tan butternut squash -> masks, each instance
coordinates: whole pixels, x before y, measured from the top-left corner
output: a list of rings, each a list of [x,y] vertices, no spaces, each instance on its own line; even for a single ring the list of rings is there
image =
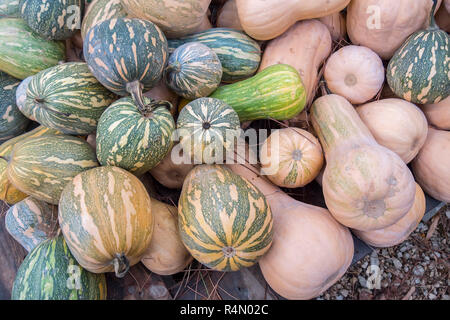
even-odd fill
[[[436,104],[422,105],[422,109],[427,119],[429,124],[434,126],[442,130],[450,130],[450,96],[442,101]]]
[[[319,21],[326,25],[330,32],[332,39],[332,40],[337,42],[345,38],[347,34],[346,25],[346,19],[344,14],[340,12],[337,12],[330,15],[320,18]]]
[[[236,0],[228,0],[220,10],[218,14],[217,20],[216,25],[217,23],[217,27],[221,27],[230,28],[238,30],[243,30],[242,26],[239,19],[236,3]]]

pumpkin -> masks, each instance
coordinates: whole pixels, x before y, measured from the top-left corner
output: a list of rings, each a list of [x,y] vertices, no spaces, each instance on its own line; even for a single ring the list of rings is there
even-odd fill
[[[13,285],[12,296],[12,300],[105,300],[107,291],[106,286],[106,280],[103,274],[98,275],[88,272],[81,267],[69,250],[63,236],[61,235],[45,241],[40,244],[29,253],[19,268]]]
[[[242,26],[240,22],[237,9],[236,0],[229,0],[225,2],[225,3],[218,13],[216,23],[217,27],[221,27],[234,29],[239,30],[243,30]]]
[[[151,21],[160,27],[163,32],[170,38],[177,38],[195,32],[203,22],[211,0],[167,0],[163,1],[155,0],[121,0],[125,9],[131,16],[146,20]]]
[[[20,16],[20,9],[19,4],[20,0],[0,0],[0,17],[14,17],[19,18]]]
[[[345,38],[347,34],[346,23],[346,18],[344,14],[340,12],[336,12],[336,13],[320,18],[319,21],[323,23],[328,29],[331,35],[332,39],[332,40],[337,42]]]
[[[306,90],[307,102],[308,106],[313,101],[319,78],[318,77],[319,68],[331,53],[332,47],[332,40],[329,32],[324,24],[315,20],[297,22],[282,35],[270,41],[267,45],[264,52],[259,70],[260,72],[269,66],[280,63],[284,63],[293,66],[299,73]]]
[[[166,204],[152,198],[151,201],[152,213],[155,224],[151,242],[144,255],[141,261],[150,271],[160,275],[171,275],[182,271],[192,262],[193,258],[184,246],[179,234],[178,227],[178,211],[177,207]]]
[[[161,78],[168,56],[167,41],[164,35],[156,25],[149,21],[124,18],[115,18],[100,22],[89,29],[85,37],[83,49],[85,59],[91,71],[101,84],[111,91],[122,96],[131,94],[140,110],[146,110],[143,100],[142,91],[146,91],[157,85]]]
[[[339,280],[349,267],[353,257],[354,249],[352,236],[347,228],[338,223],[326,209],[305,204],[290,197],[263,177],[258,174],[258,169],[246,163],[229,165],[234,172],[247,179],[265,195],[273,214],[273,244],[266,254],[260,259],[259,264],[264,278],[273,290],[287,299],[310,299],[318,296]]]
[[[331,55],[326,64],[324,72],[324,77],[326,81],[327,85],[331,92],[341,95],[353,104],[361,104],[366,102],[375,97],[382,87],[385,79],[385,73],[383,63],[376,53],[367,47],[350,45],[340,49]]]
[[[416,192],[413,206],[407,214],[397,222],[390,226],[385,228],[366,232],[355,230],[354,232],[356,236],[368,244],[375,247],[391,247],[399,244],[406,240],[412,232],[416,229],[423,217],[425,212],[426,206],[425,196],[422,190],[418,184],[416,184]]]
[[[65,46],[63,42],[46,40],[34,33],[22,19],[10,18],[2,18],[0,21],[0,70],[5,72],[18,79],[24,79],[37,73],[40,71],[56,65],[61,61],[65,60]]]
[[[127,170],[138,176],[143,174],[157,165],[166,155],[169,151],[172,145],[172,134],[175,129],[175,123],[172,116],[167,108],[165,102],[154,101],[144,97],[144,102],[152,108],[148,113],[141,113],[138,107],[130,97],[125,97],[113,103],[102,115],[97,126],[96,143],[97,157],[101,165],[105,165],[117,166]]]
[[[53,204],[58,204],[61,193],[66,184],[71,181],[74,176],[81,172],[89,169],[98,166],[94,150],[91,147],[85,140],[75,137],[64,135],[46,135],[44,136],[25,139],[14,146],[7,170],[8,179],[17,189],[38,199]]]
[[[139,262],[150,244],[154,225],[150,198],[142,182],[132,174],[120,168],[108,166],[95,168],[81,173],[69,182],[62,193],[58,208],[59,222],[62,232],[73,255],[83,268],[94,273],[115,272],[117,277],[123,277],[131,266]]]
[[[270,181],[279,186],[289,188],[295,188],[302,187],[314,180],[322,168],[323,162],[323,156],[322,149],[319,142],[313,135],[306,131],[299,128],[290,127],[274,131],[264,143],[260,151],[260,158],[263,174],[267,175]]]
[[[300,0],[287,0],[280,3],[276,0],[236,0],[239,18],[242,26],[246,33],[256,40],[267,40],[272,39],[282,34],[297,21],[323,17],[340,11],[347,6],[350,0],[318,0],[314,1]]]
[[[21,81],[19,85],[17,86],[15,100],[17,108],[23,113],[22,111],[24,107],[26,101],[28,84],[31,82],[32,76],[30,76]],[[29,119],[35,121],[34,117],[33,119]]]
[[[311,120],[323,148],[327,162],[323,177],[323,191],[326,204],[329,210],[340,223],[353,229],[368,231],[384,228],[398,221],[409,211],[413,204],[415,191],[414,179],[409,169],[400,157],[392,151],[378,144],[353,107],[345,98],[333,94],[320,97],[313,104],[311,110]]]
[[[399,97],[411,102],[422,104],[432,104],[437,103],[447,98],[450,94],[450,64],[449,35],[444,31],[439,29],[435,22],[433,14],[437,0],[433,0],[434,4],[430,14],[430,25],[427,29],[418,31],[410,36],[400,48],[396,52],[390,61],[387,70],[387,77],[388,83],[394,93]]]
[[[450,180],[450,131],[438,130],[437,130],[429,126],[427,140],[417,156],[412,162],[412,167],[416,180],[426,193],[438,200],[446,202],[450,202],[450,190],[449,186]]]
[[[7,169],[8,162],[3,158],[0,157],[0,199],[8,204],[12,205],[28,197],[28,195],[20,191],[12,185],[8,178],[6,169]]]
[[[432,4],[432,0],[399,0],[395,1],[385,0],[352,0],[347,8],[347,29],[350,40],[353,44],[368,47],[378,54],[383,60],[389,60],[410,35],[415,32],[426,26],[429,14]]]
[[[20,81],[3,72],[0,71],[0,144],[25,132],[26,128],[30,121],[21,113],[16,104],[16,91]]]
[[[5,217],[5,226],[10,235],[29,252],[31,251],[42,242],[55,236],[59,228],[57,220],[57,207],[42,201],[35,199],[32,197],[27,197],[27,198],[17,203],[8,210]]]
[[[450,130],[450,97],[447,98],[436,104],[429,104],[422,106],[422,110],[424,113],[429,123],[430,124],[442,130]]]
[[[395,98],[380,100],[362,105],[356,109],[361,119],[370,131],[377,142],[381,145],[397,153],[405,163],[409,163],[418,153],[424,144],[427,136],[428,128],[427,121],[422,111],[415,105],[404,100]]]
[[[450,3],[448,0],[444,0],[445,3],[440,6],[435,16],[436,22],[440,28],[448,33],[450,33]]]
[[[59,65],[42,71],[34,76],[28,85],[26,93],[26,100],[21,110],[23,114],[45,126],[49,127],[67,134],[71,134],[88,135],[96,130],[98,120],[103,112],[117,97],[100,84],[90,71],[86,63],[82,62],[73,62]]]
[[[176,93],[175,93],[166,85],[164,80],[162,78],[161,80],[155,87],[148,91],[144,93],[144,96],[151,99],[159,101],[161,100],[168,101],[172,105],[172,109],[170,111],[173,116],[175,116],[177,112],[179,97]]]
[[[299,74],[297,70],[286,64],[277,64],[267,68],[248,79],[232,84],[225,85],[220,87],[211,94],[210,97],[222,100],[233,108],[237,113],[241,122],[252,120],[272,118],[278,120],[285,120],[290,119],[298,114],[304,109],[306,102],[306,91]]]
[[[209,8],[207,12],[204,16],[201,22],[201,24],[192,32],[195,33],[200,32],[208,30],[212,28],[212,25],[209,18],[210,12]]]
[[[178,117],[177,124],[177,131],[183,151],[186,155],[194,159],[195,163],[223,163],[224,156],[228,150],[234,150],[234,142],[241,132],[238,114],[227,104],[220,100],[212,98],[199,98],[186,105],[181,111]]]
[[[222,65],[216,53],[204,44],[197,42],[190,42],[179,47],[169,56],[168,64],[164,72],[165,81],[169,88],[170,88],[180,96],[191,100],[207,96],[213,92],[220,84],[222,76]]]
[[[214,28],[201,32],[197,33],[177,39],[172,39],[168,41],[170,53],[183,44],[191,42],[199,42],[207,46],[216,53],[222,65],[223,71],[222,82],[233,82],[251,77],[257,71],[261,58],[261,50],[258,43],[243,32],[227,28]]]
[[[179,201],[178,208],[179,217],[178,222],[181,238],[185,246],[195,259],[210,268],[221,271],[233,271],[252,266],[265,254],[272,244],[273,230],[273,223],[271,210],[264,196],[255,186],[226,167],[218,165],[200,165],[192,169],[185,180]]]
[[[83,0],[56,0],[52,1],[42,0],[21,0],[20,7],[22,17],[33,31],[45,38],[51,40],[64,40],[72,37],[80,27],[85,4]]]

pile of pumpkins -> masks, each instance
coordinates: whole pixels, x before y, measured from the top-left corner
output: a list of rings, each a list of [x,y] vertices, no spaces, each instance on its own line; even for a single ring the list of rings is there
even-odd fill
[[[183,271],[194,259],[214,270],[232,272],[259,263],[264,277],[273,290],[287,299],[310,299],[318,296],[342,277],[352,261],[354,250],[351,232],[374,247],[389,247],[403,242],[417,226],[425,211],[425,192],[440,201],[450,202],[450,115],[449,24],[450,1],[446,0],[288,0],[234,0],[222,1],[200,0],[20,0],[0,0],[0,199],[11,205],[6,215],[6,229],[29,253],[18,270],[12,293],[12,299],[106,299],[105,272],[114,272],[119,278],[140,261],[151,271],[165,276]],[[229,130],[237,132],[252,121],[269,118],[285,126],[272,132],[253,156],[260,161],[256,164],[248,160],[224,164],[216,160],[218,151],[230,152],[231,144],[225,139]],[[301,188],[315,180],[322,186],[327,209],[301,203],[284,192],[289,188]],[[167,188],[181,189],[178,207],[156,200],[142,182],[148,173]],[[174,162],[175,150],[190,161]],[[210,19],[212,5],[220,10]]]

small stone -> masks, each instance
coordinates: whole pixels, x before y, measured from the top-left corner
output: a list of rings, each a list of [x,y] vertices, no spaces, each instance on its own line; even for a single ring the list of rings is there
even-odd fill
[[[393,263],[396,269],[400,269],[402,268],[402,264],[398,259],[394,258],[393,261]]]
[[[424,268],[420,265],[418,265],[414,267],[413,271],[414,275],[419,276],[419,277],[424,275],[422,274],[426,273],[425,272]]]
[[[400,252],[404,252],[408,250],[409,249],[405,246],[407,245],[405,245],[400,248]]]
[[[449,220],[450,218],[450,209],[446,210],[446,216]]]
[[[398,258],[402,258],[403,254],[400,252],[398,252],[397,255]]]
[[[428,295],[429,299],[433,300],[436,299],[437,296],[434,294],[431,293]]]
[[[366,279],[364,277],[360,276],[358,276],[358,280],[360,285],[362,286],[360,287],[366,288]]]
[[[410,254],[409,253],[405,253],[404,256],[405,259],[409,259],[410,258]]]
[[[368,262],[367,261],[363,263],[361,267],[364,269],[366,269],[368,265]]]
[[[349,293],[349,291],[345,289],[341,290],[341,293],[343,297],[347,297]]]
[[[343,296],[342,295],[338,295],[336,298],[336,300],[343,300]]]
[[[443,295],[442,298],[442,300],[450,300],[450,296],[448,295]]]
[[[442,257],[441,256],[439,252],[434,252],[435,256],[438,258]]]
[[[408,272],[409,271],[409,267],[407,266],[405,266],[404,269],[405,272]]]
[[[415,279],[415,284],[420,284],[421,280],[420,282],[420,279]]]

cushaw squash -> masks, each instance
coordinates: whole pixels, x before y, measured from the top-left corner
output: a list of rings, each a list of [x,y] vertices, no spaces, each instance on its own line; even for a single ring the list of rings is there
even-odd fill
[[[117,277],[123,277],[128,271],[129,267],[139,262],[150,244],[154,225],[150,198],[142,182],[132,174],[120,168],[108,166],[95,168],[84,172],[78,175],[67,185],[62,194],[58,210],[60,226],[71,252],[83,268],[94,273],[115,272]]]
[[[427,139],[422,149],[412,163],[413,170],[416,180],[426,193],[438,200],[446,202],[450,202],[450,131],[439,130],[429,127]]]
[[[365,104],[356,109],[361,119],[370,131],[379,144],[393,151],[399,155],[405,163],[409,163],[418,153],[424,144],[427,136],[428,128],[427,121],[423,113],[417,106],[402,99],[393,98],[391,99],[384,99]]]
[[[304,0],[286,0],[281,2],[277,0],[236,0],[240,22],[245,32],[255,39],[260,40],[267,40],[272,39],[282,34],[297,21],[323,17],[340,11],[347,6],[350,0],[318,0],[314,1]]]
[[[355,230],[353,232],[356,236],[368,244],[375,247],[391,247],[399,244],[408,238],[411,233],[416,229],[424,215],[426,206],[425,196],[423,191],[417,183],[416,186],[416,191],[414,203],[409,212],[402,218],[391,226],[381,229],[366,232]]]
[[[335,220],[328,210],[300,202],[290,197],[259,174],[258,168],[245,164],[228,165],[234,172],[247,179],[265,195],[273,213],[274,225],[274,237],[272,246],[258,263],[265,279],[272,289],[282,296],[289,299],[310,299],[318,296],[339,280],[349,267],[353,257],[354,249],[353,241],[350,231]]]
[[[337,95],[326,95],[317,99],[313,104],[311,110],[311,121],[324,150],[327,162],[323,178],[323,189],[326,205],[335,218],[341,223],[353,229],[369,231],[386,227],[396,222],[405,215],[413,205],[415,190],[415,184],[412,174],[401,158],[394,152],[378,144],[353,107],[345,98]]]
[[[422,109],[430,125],[432,125],[442,130],[450,130],[450,96],[444,100],[436,104],[432,104],[422,105]]]

